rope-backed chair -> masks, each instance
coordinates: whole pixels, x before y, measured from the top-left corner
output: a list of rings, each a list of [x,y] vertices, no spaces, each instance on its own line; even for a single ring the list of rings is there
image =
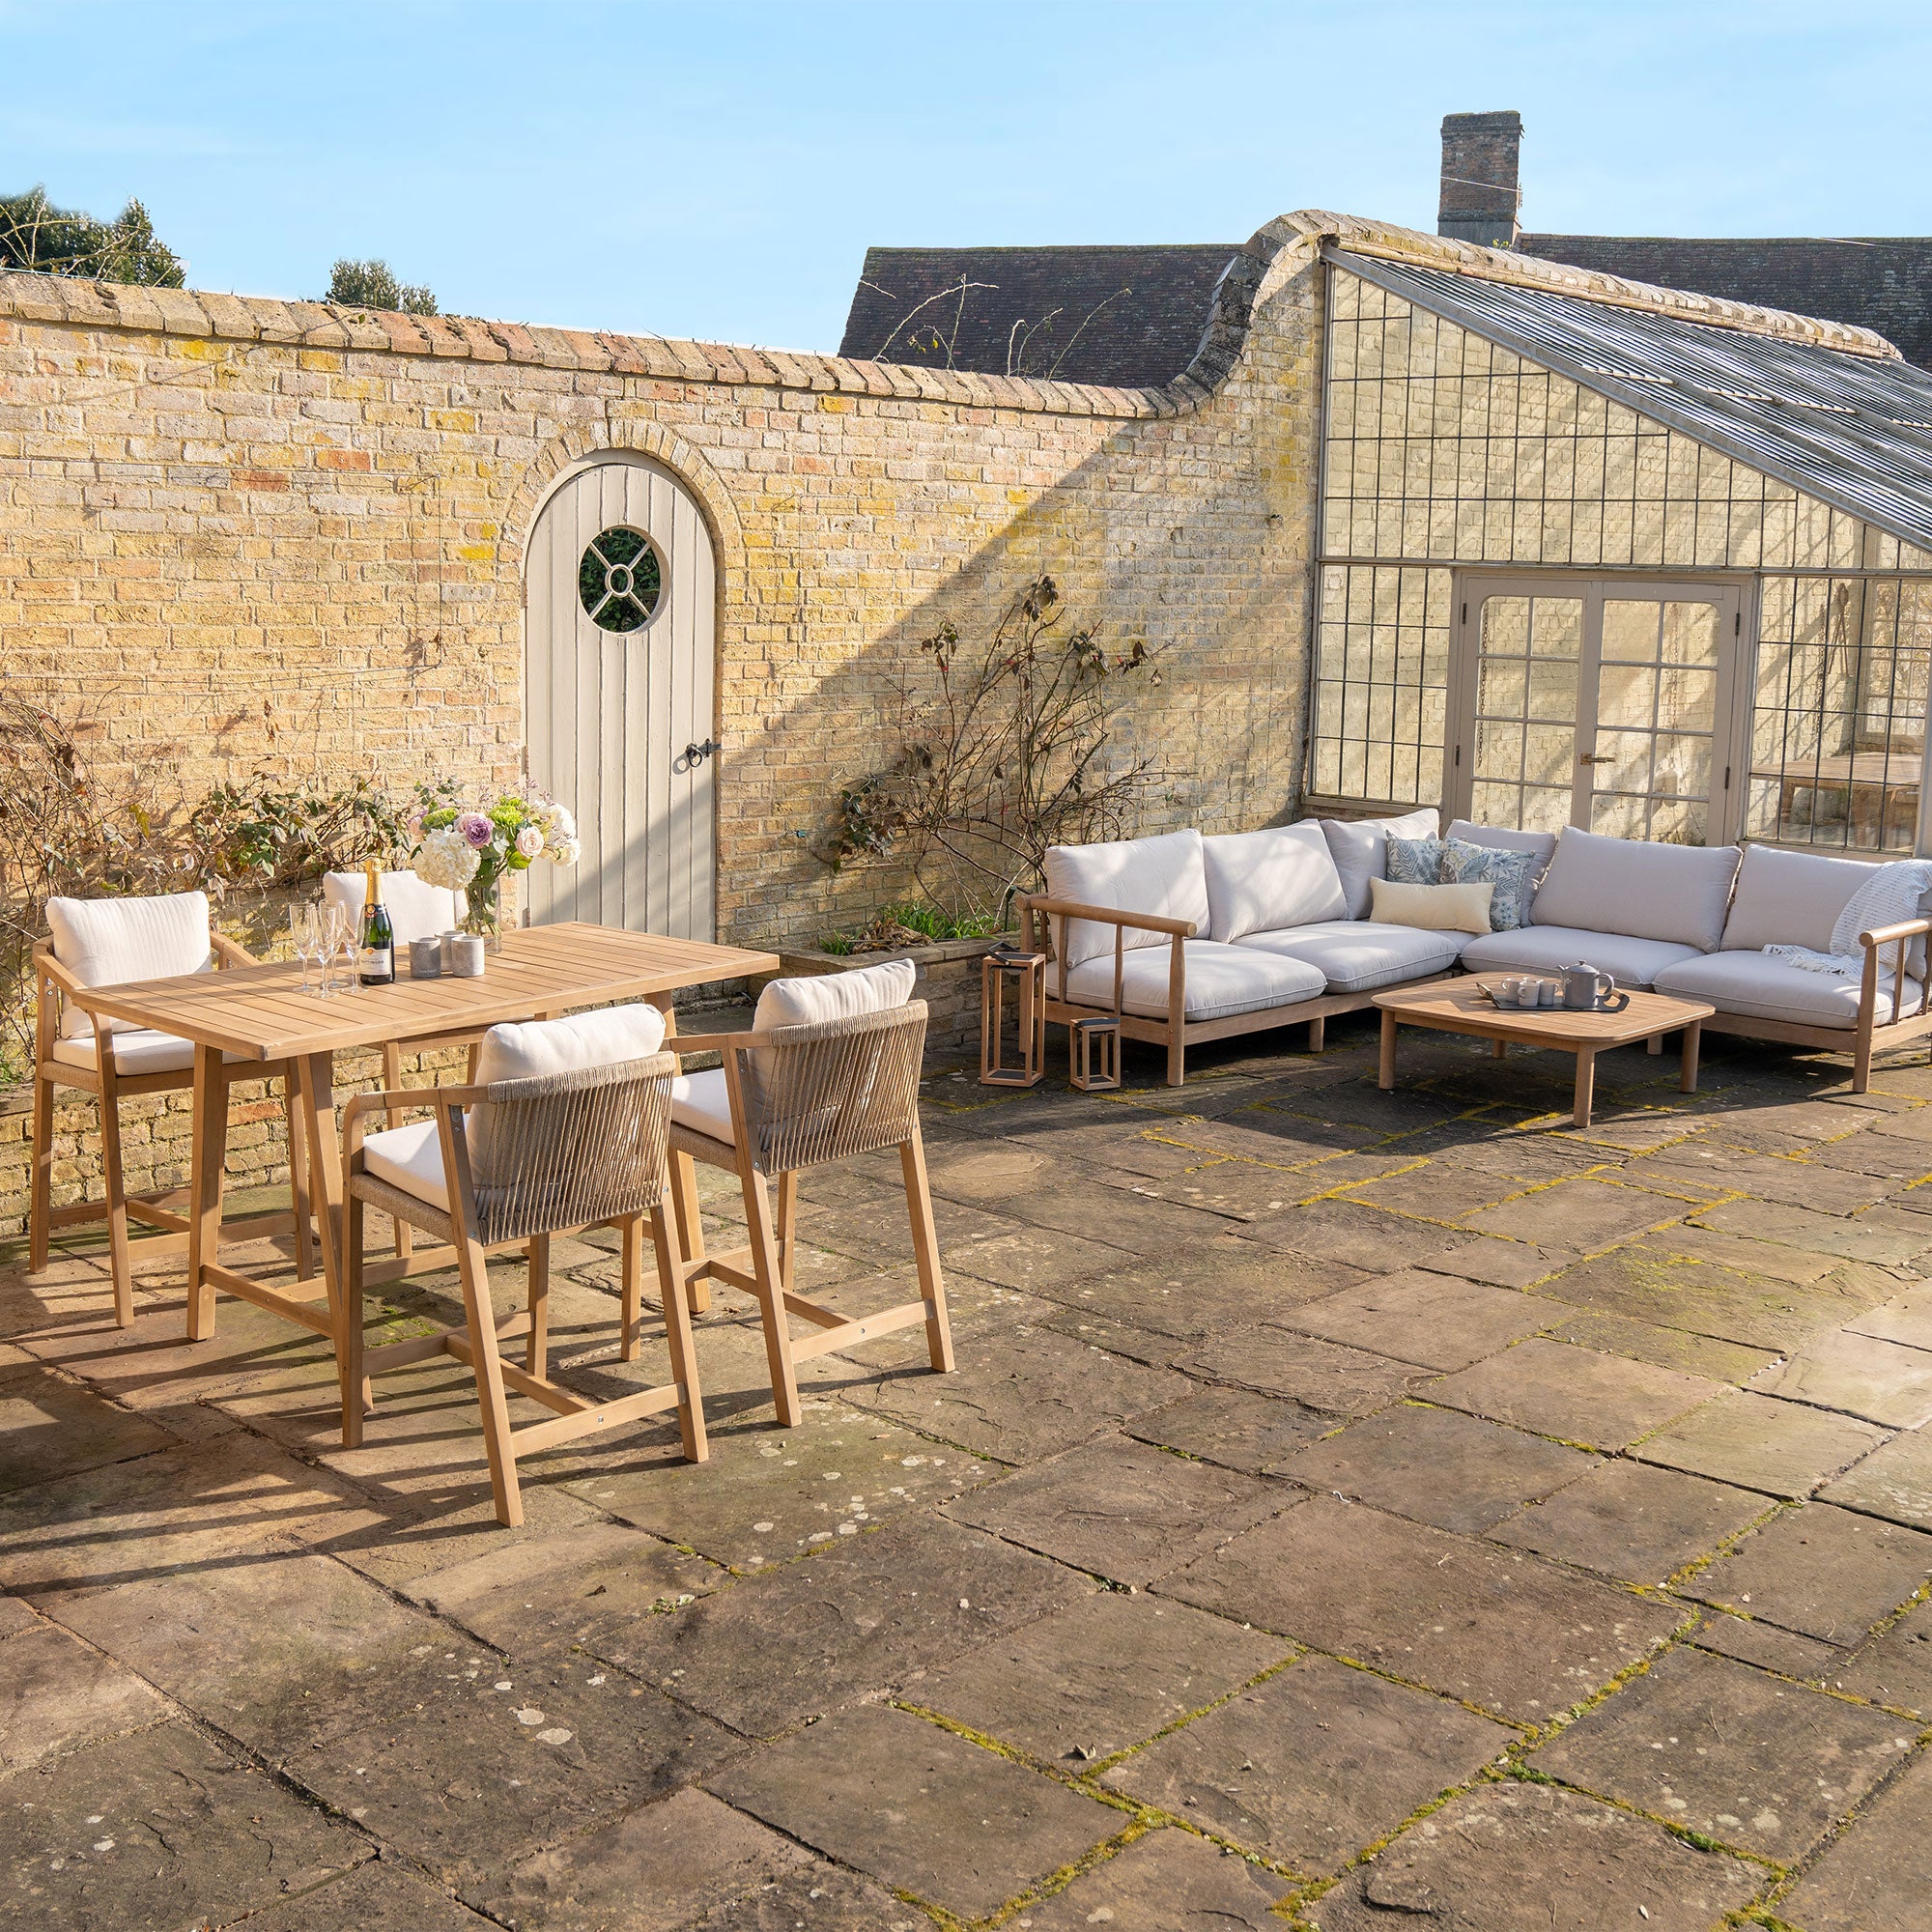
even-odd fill
[[[134,1321],[129,1222],[159,1231],[142,1244],[144,1253],[184,1252],[187,1246],[186,1189],[175,1188],[129,1196],[125,1186],[120,1102],[125,1098],[193,1090],[195,1048],[187,1039],[106,1019],[93,1010],[89,995],[122,984],[256,963],[246,949],[212,930],[206,895],[195,893],[96,901],[56,898],[47,907],[52,935],[32,948],[37,1003],[29,1230],[29,1268],[38,1273],[48,1265],[53,1230],[105,1221],[116,1322],[125,1328]],[[236,1083],[281,1080],[294,1210],[236,1218],[220,1225],[218,1238],[226,1243],[292,1234],[298,1278],[314,1276],[302,1136],[297,1125],[296,1082],[290,1063],[216,1059],[209,1103],[227,1111]],[[93,1094],[99,1110],[104,1199],[54,1206],[54,1111],[62,1088]],[[197,1316],[191,1296],[188,1319],[191,1335]]]
[[[801,1421],[797,1363],[920,1322],[925,1325],[931,1367],[942,1373],[954,1364],[919,1118],[918,1094],[927,1018],[924,1002],[911,1002],[883,1010],[749,1033],[677,1037],[679,1054],[718,1052],[723,1067],[680,1080],[670,1135],[678,1234],[693,1305],[702,1309],[707,1277],[753,1293],[760,1302],[774,1401],[783,1427]],[[794,1292],[796,1215],[801,1174],[813,1167],[891,1148],[899,1154],[922,1299],[855,1319]],[[696,1161],[734,1172],[741,1185],[750,1238],[747,1247],[718,1255],[705,1253],[693,1167]],[[792,1316],[821,1331],[800,1340],[791,1336]],[[776,1223],[766,1186],[773,1178],[779,1186]]]
[[[476,1380],[497,1518],[511,1527],[523,1521],[517,1462],[535,1451],[675,1407],[686,1460],[701,1463],[708,1453],[681,1264],[665,1202],[673,1055],[659,1053],[618,1064],[481,1085],[370,1093],[353,1098],[344,1117],[347,1276],[336,1340],[346,1445],[359,1445],[376,1373],[448,1352],[470,1367]],[[673,1380],[613,1401],[590,1402],[548,1378],[548,1290],[551,1236],[594,1225],[614,1225],[622,1234],[620,1357],[634,1360],[639,1346],[644,1223],[655,1248]],[[464,1325],[370,1349],[363,1339],[363,1224],[371,1206],[455,1247],[466,1316]],[[521,1247],[527,1253],[528,1306],[497,1320],[488,1288],[487,1256]],[[368,1136],[368,1115],[425,1106],[433,1110],[433,1135],[410,1127]],[[554,1409],[552,1418],[512,1429],[506,1408],[510,1391]],[[524,1367],[502,1359],[499,1343],[526,1336]]]

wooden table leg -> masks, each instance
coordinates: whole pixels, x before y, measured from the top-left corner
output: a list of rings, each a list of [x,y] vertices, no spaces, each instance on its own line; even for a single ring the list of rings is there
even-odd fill
[[[1502,1037],[1498,1037],[1492,1040],[1492,1052],[1494,1059],[1500,1060],[1506,1057],[1508,1043]]]
[[[1383,1009],[1381,1018],[1378,1086],[1381,1091],[1393,1091],[1395,1086],[1395,1065],[1397,1022],[1392,1010]]]
[[[1688,1094],[1696,1093],[1701,1040],[1701,1021],[1692,1021],[1684,1029],[1680,1081],[1680,1091]]]
[[[351,1383],[355,1352],[349,1345],[347,1321],[362,1320],[362,1309],[349,1306],[346,1266],[343,1174],[332,1086],[332,1054],[325,1052],[299,1058],[300,1119],[306,1147],[311,1202],[321,1250],[345,1415],[360,1411],[361,1390]]]
[[[188,1289],[187,1334],[191,1341],[212,1337],[215,1321],[215,1287],[206,1268],[218,1259],[227,1117],[227,1094],[218,1049],[196,1045],[193,1069],[187,1271]]]
[[[1586,1049],[1577,1051],[1575,1090],[1574,1122],[1577,1128],[1585,1128],[1590,1124],[1593,1105],[1595,1051]]]

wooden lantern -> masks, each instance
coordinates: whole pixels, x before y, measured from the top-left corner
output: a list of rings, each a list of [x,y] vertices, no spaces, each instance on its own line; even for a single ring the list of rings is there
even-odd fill
[[[1070,1026],[1070,1085],[1084,1092],[1113,1091],[1121,1086],[1121,1024],[1117,1014],[1080,1018]]]
[[[988,952],[982,964],[981,1084],[1031,1088],[1043,1077],[1045,1032],[1045,952],[1024,951],[1004,942]],[[1012,1039],[1009,1041],[1009,1010],[1012,1015]]]

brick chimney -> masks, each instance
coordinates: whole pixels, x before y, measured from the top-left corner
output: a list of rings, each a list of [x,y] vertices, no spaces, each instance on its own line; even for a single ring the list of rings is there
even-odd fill
[[[1442,236],[1506,249],[1514,246],[1518,236],[1519,156],[1523,125],[1516,111],[1448,114],[1441,124],[1442,159],[1437,232]]]

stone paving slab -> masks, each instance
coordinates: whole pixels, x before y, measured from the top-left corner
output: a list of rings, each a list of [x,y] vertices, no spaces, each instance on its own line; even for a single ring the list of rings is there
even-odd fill
[[[1418,1806],[1471,1776],[1516,1740],[1514,1732],[1451,1702],[1321,1657],[1306,1657],[1133,1754],[1106,1774],[1106,1783],[1235,1845],[1308,1874],[1330,1874],[1363,1845],[1387,1833]]]
[[[1280,1325],[1421,1366],[1449,1371],[1467,1367],[1543,1327],[1557,1312],[1548,1304],[1508,1290],[1411,1268],[1344,1288],[1276,1319]]]
[[[1175,1602],[1107,1590],[1087,1598],[908,1686],[904,1697],[1044,1762],[1064,1762],[1073,1769],[1117,1753],[1236,1690],[1243,1683],[1293,1655],[1293,1646],[1266,1633],[1249,1630]]]
[[[1669,1369],[1550,1340],[1531,1337],[1478,1364],[1422,1386],[1426,1399],[1549,1436],[1604,1450],[1617,1450],[1722,1392],[1722,1384]]]
[[[1480,1534],[1527,1501],[1542,1498],[1587,1474],[1595,1461],[1578,1450],[1448,1409],[1407,1404],[1389,1408],[1286,1458],[1280,1473],[1311,1490],[1350,1496],[1396,1514],[1450,1530]]]
[[[1832,1330],[1814,1337],[1787,1360],[1763,1370],[1749,1385],[1760,1392],[1853,1415],[1891,1428],[1915,1429],[1932,1419],[1932,1352],[1867,1335]]]
[[[1882,1445],[1818,1492],[1823,1499],[1859,1511],[1921,1529],[1932,1529],[1932,1436],[1917,1430],[1900,1434]]]
[[[1686,1640],[1699,1648],[1821,1688],[1838,1688],[1846,1653],[1831,1646],[1744,1615],[1716,1611],[1705,1617]]]
[[[1889,1433],[1870,1424],[1736,1389],[1701,1406],[1634,1447],[1630,1453],[1644,1461],[1793,1499],[1805,1496],[1885,1441]]]
[[[171,1447],[176,1438],[151,1421],[113,1406],[89,1390],[63,1379],[40,1365],[28,1364],[0,1373],[0,1494]]]
[[[1922,1755],[1905,1775],[1881,1795],[1842,1837],[1835,1841],[1776,1904],[1777,1916],[1800,1932],[1923,1932],[1932,1875],[1932,1767]]]
[[[1428,1379],[1427,1372],[1386,1357],[1266,1324],[1228,1335],[1176,1364],[1189,1374],[1268,1395],[1280,1396],[1338,1416],[1370,1415],[1399,1400]]]
[[[1866,1639],[1831,1673],[1833,1688],[1925,1718],[1932,1718],[1932,1605],[1919,1604],[1881,1633]]]
[[[1742,1385],[1778,1357],[1771,1351],[1633,1319],[1618,1314],[1586,1312],[1563,1321],[1546,1331],[1548,1339],[1645,1362],[1713,1380]]]
[[[1292,1402],[1229,1388],[1206,1388],[1170,1405],[1148,1412],[1124,1424],[1123,1434],[1249,1474],[1278,1473],[1283,1462],[1300,1446],[1337,1429],[1339,1419]]]
[[[1704,1227],[1818,1254],[1883,1264],[1908,1264],[1932,1246],[1932,1223],[1916,1230],[1875,1224],[1867,1218],[1854,1219],[1754,1200],[1727,1203],[1701,1212],[1695,1219]]]
[[[1598,1177],[1582,1177],[1551,1184],[1464,1217],[1468,1228],[1522,1241],[1547,1244],[1591,1253],[1669,1225],[1688,1213],[1688,1203]]]
[[[1292,1250],[1319,1261],[1336,1262],[1370,1271],[1415,1264],[1469,1237],[1445,1224],[1393,1213],[1345,1199],[1322,1198],[1282,1213],[1260,1219],[1239,1229],[1240,1237],[1264,1247]]]
[[[1932,1289],[1911,1288],[1890,1299],[1849,1320],[1844,1325],[1851,1332],[1879,1338],[1923,1350],[1932,1350]],[[1932,1208],[1932,1197],[1928,1197],[1927,1207]]]
[[[1635,1922],[1647,1932],[1708,1932],[1762,1889],[1768,1874],[1743,1861],[1695,1849],[1661,1827],[1571,1793],[1516,1781],[1478,1788],[1432,1814],[1306,1911],[1306,1921],[1321,1932],[1385,1932],[1388,1926],[1429,1925],[1479,1932],[1593,1932]]]
[[[1689,1621],[1683,1612],[1534,1557],[1404,1520],[1365,1506],[1319,1496],[1246,1533],[1160,1586],[1162,1593],[1284,1634],[1528,1724],[1543,1723],[1594,1691]]]
[[[1084,1874],[1057,1895],[1025,1908],[1010,1921],[1018,1932],[1086,1932],[1097,1925],[1115,1932],[1276,1932],[1283,1922],[1270,1909],[1291,1889],[1289,1881],[1183,1831],[1169,1828],[1151,1832]]]
[[[168,1715],[166,1705],[151,1687],[111,1659],[51,1625],[39,1624],[12,1634],[0,1645],[0,1776],[25,1770],[47,1758],[105,1737],[144,1728]]]
[[[1423,1256],[1416,1265],[1431,1271],[1507,1289],[1527,1289],[1542,1282],[1574,1264],[1577,1258],[1573,1252],[1484,1235],[1458,1238],[1442,1250]]]
[[[1286,1485],[1226,1470],[1128,1438],[1106,1436],[1000,1480],[956,1500],[946,1512],[954,1519],[1117,1583],[1143,1587],[1296,1500],[1297,1492]]]
[[[757,1886],[732,1902],[714,1908],[689,1923],[683,1932],[928,1932],[934,1920],[924,1911],[898,1898],[869,1879],[838,1865],[815,1859],[787,1878]]]
[[[245,1919],[248,1932],[489,1932],[490,1922],[391,1861],[371,1861],[346,1875]]]
[[[1687,1588],[1688,1594],[1843,1648],[1852,1645],[1932,1580],[1932,1535],[1835,1509],[1825,1503],[1807,1503],[1769,1520],[1710,1565]]]
[[[1699,1651],[1680,1650],[1661,1660],[1613,1698],[1530,1755],[1532,1765],[1570,1783],[1698,1832],[1731,1847],[1786,1864],[1798,1860],[1901,1761],[1913,1739],[1899,1720]]]
[[[1251,1326],[1259,1315],[1295,1309],[1328,1297],[1365,1279],[1359,1270],[1339,1264],[1315,1262],[1292,1253],[1259,1254],[1251,1244],[1223,1238],[1205,1249],[1178,1254],[1157,1264],[1118,1271],[1064,1284],[1041,1284],[1040,1293],[1079,1313],[1132,1324],[1183,1341],[1197,1341],[1230,1329]]]
[[[709,1779],[711,1789],[730,1803],[831,1857],[965,1918],[979,1918],[1118,1834],[1129,1823],[1124,1814],[907,1713],[884,1708],[850,1710]]]

